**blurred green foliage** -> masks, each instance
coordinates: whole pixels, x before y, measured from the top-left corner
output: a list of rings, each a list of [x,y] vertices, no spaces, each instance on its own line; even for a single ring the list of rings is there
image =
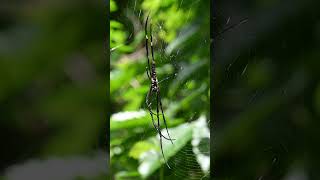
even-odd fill
[[[1,135],[4,139],[6,145],[2,145],[0,163],[2,172],[6,173],[7,168],[12,165],[23,166],[24,161],[43,159],[49,159],[57,156],[63,158],[74,157],[80,158],[101,151],[106,151],[105,142],[106,125],[104,109],[106,97],[105,68],[104,45],[105,25],[103,3],[83,1],[52,1],[48,0],[39,2],[29,1],[19,2],[13,1],[4,2],[1,11],[0,44],[0,87]],[[100,172],[106,178],[105,171]],[[33,177],[24,177],[28,179]]]
[[[173,144],[164,140],[164,153],[170,164],[174,163],[179,153],[188,150],[188,154],[180,155],[179,159],[197,157],[201,156],[200,151],[197,155],[191,151],[191,141],[199,138],[193,134],[199,129],[206,129],[209,124],[198,126],[196,122],[209,121],[209,93],[210,89],[209,80],[209,47],[210,43],[209,14],[209,1],[196,1],[186,0],[182,1],[168,0],[161,1],[153,0],[138,0],[134,1],[111,1],[111,9],[110,44],[111,61],[110,74],[110,91],[112,114],[110,121],[110,146],[111,168],[112,177],[116,179],[139,179],[143,178],[156,179],[187,179],[200,173],[203,178],[209,171],[201,171],[199,163],[194,159],[195,167],[189,169],[180,165],[170,170],[164,163],[160,149],[156,131],[152,125],[151,118],[145,104],[146,96],[151,84],[146,73],[147,62],[145,48],[145,41],[144,24],[147,14],[150,13],[150,21],[153,25],[153,34],[155,50],[156,71],[160,84],[162,102],[171,137],[176,139]],[[185,169],[185,174],[179,174],[179,168]],[[210,142],[206,141],[203,146],[208,147]],[[208,148],[206,154],[209,159]],[[198,144],[193,146],[194,149]]]

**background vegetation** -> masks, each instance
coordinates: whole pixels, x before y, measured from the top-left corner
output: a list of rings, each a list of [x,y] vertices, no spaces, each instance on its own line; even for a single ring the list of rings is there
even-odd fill
[[[104,2],[82,1],[35,1],[29,0],[27,1],[6,1],[1,3],[0,30],[0,125],[1,144],[0,163],[1,176],[5,179],[75,179],[80,176],[84,179],[106,179],[106,124],[105,113],[106,89],[105,75],[106,71],[104,49],[106,30],[105,14],[106,10]]]
[[[320,89],[319,69],[320,65],[319,22],[319,1],[288,1],[284,0],[278,1],[244,1],[217,1],[215,12],[218,18],[216,24],[218,29],[225,27],[230,16],[229,25],[238,22],[244,17],[248,17],[248,22],[229,31],[215,39],[215,59],[213,67],[214,94],[214,139],[211,147],[213,160],[213,172],[215,179],[246,179],[283,179],[287,180],[320,179],[319,168],[319,119],[320,101],[319,97]]]
[[[112,112],[110,127],[111,138],[110,142],[111,172],[114,179],[138,179],[142,178],[157,179],[208,179],[209,163],[209,131],[208,127],[209,115],[209,47],[210,43],[209,26],[209,1],[200,1],[186,0],[182,1],[170,0],[161,1],[153,0],[138,0],[134,1],[110,1],[111,20],[110,25],[110,52],[111,56],[110,69],[110,93]],[[163,80],[160,85],[163,105],[172,138],[175,138],[174,146],[164,140],[164,153],[172,170],[168,169],[162,158],[158,138],[145,104],[145,99],[150,86],[146,73],[147,62],[145,50],[145,42],[144,23],[148,13],[150,13],[150,20],[153,25],[153,35],[155,47],[155,58],[159,82]],[[203,157],[203,162],[198,158]]]

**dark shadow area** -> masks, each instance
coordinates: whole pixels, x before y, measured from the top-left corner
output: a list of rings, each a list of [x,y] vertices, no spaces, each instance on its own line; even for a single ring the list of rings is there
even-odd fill
[[[214,39],[213,84],[213,91],[214,133],[211,148],[213,161],[212,174],[216,179],[243,179],[276,180],[280,179],[289,180],[319,179],[318,163],[320,159],[319,153],[320,147],[318,141],[319,134],[320,92],[319,70],[320,64],[320,24],[319,1],[288,1],[284,0],[278,1],[247,1],[217,1],[215,7],[217,11],[214,21],[217,33],[230,25],[238,23],[242,18],[248,18],[247,22],[231,29]]]
[[[72,179],[79,177],[86,179],[106,179],[106,128],[107,124],[105,114],[107,85],[105,81],[106,67],[105,47],[106,23],[106,2],[100,1],[29,1],[6,1],[1,3],[0,14],[0,123],[1,130],[0,135],[2,139],[0,157],[0,166],[1,178],[6,179]]]

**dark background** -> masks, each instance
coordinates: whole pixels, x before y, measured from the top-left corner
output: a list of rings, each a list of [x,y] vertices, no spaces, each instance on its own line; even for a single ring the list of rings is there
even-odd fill
[[[214,127],[211,134],[213,138],[211,142],[212,174],[215,179],[283,179],[288,180],[320,179],[319,168],[319,121],[320,103],[319,60],[320,56],[319,1],[291,1],[281,0],[279,1],[215,1],[216,18],[212,19],[213,25],[218,33],[233,24],[237,24],[244,18],[248,18],[247,22],[233,28],[219,36],[214,38],[213,61],[212,65],[213,73],[213,102],[213,119]]]
[[[106,179],[107,168],[106,153],[106,127],[107,123],[105,115],[106,103],[106,65],[105,42],[107,25],[106,20],[106,2],[100,1],[54,1],[50,0],[40,1],[29,0],[27,1],[7,1],[1,2],[0,13],[0,123],[1,130],[0,170],[2,179],[73,179],[80,177],[87,179]]]

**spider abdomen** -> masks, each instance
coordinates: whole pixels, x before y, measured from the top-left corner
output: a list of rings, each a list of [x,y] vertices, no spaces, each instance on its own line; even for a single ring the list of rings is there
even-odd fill
[[[152,77],[154,78],[151,78],[151,84],[152,88],[151,88],[153,92],[157,92],[159,88],[158,87],[158,81],[156,77]]]
[[[151,86],[153,92],[157,92],[159,88],[158,86],[158,82],[155,67],[156,69],[155,64],[153,61],[151,68],[151,84],[152,88]]]

